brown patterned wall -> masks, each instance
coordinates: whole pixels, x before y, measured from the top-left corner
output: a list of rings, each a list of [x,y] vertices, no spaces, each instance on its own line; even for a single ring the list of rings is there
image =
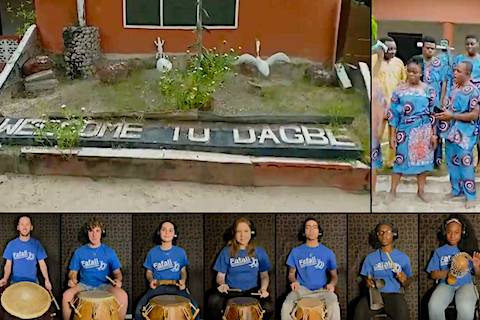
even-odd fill
[[[160,222],[164,220],[170,220],[175,223],[178,228],[179,234],[177,245],[185,250],[189,261],[187,284],[193,299],[195,299],[202,311],[203,309],[204,285],[204,246],[203,241],[204,237],[203,232],[204,218],[202,214],[133,214],[133,293],[132,295],[135,305],[144,294],[148,287],[145,275],[146,270],[143,266],[148,251],[155,246],[152,237]]]
[[[420,298],[422,302],[422,308],[425,312],[424,318],[427,319],[428,307],[428,297],[427,292],[435,286],[434,280],[433,280],[428,277],[428,273],[425,271],[435,249],[439,247],[440,243],[437,237],[437,234],[440,230],[442,223],[450,214],[420,214],[420,247],[419,262],[420,266],[419,289]],[[472,224],[478,238],[480,234],[477,230],[480,230],[480,215],[476,214],[463,214]],[[479,281],[477,281],[477,287],[480,289]]]
[[[211,289],[212,281],[216,275],[213,269],[216,257],[226,244],[223,241],[223,235],[226,229],[230,227],[238,218],[245,217],[253,222],[257,230],[257,235],[255,239],[259,246],[263,247],[266,251],[269,257],[272,267],[269,273],[270,279],[269,292],[274,302],[276,282],[275,277],[276,270],[275,261],[275,214],[205,214],[205,290]]]
[[[60,214],[29,214],[33,221],[34,230],[32,233],[32,237],[38,240],[45,250],[48,256],[46,260],[50,279],[53,288],[53,292],[58,301],[62,297],[60,273]],[[0,241],[2,253],[2,256],[8,242],[18,237],[18,231],[16,230],[18,218],[22,215],[10,214],[2,214],[0,217]],[[39,268],[37,273],[41,285],[44,286],[44,281]],[[2,278],[4,273],[3,270],[6,259],[2,259],[0,273]]]
[[[348,214],[348,300],[350,304],[360,293],[359,289],[361,264],[366,256],[373,251],[372,247],[368,244],[368,233],[375,228],[379,221],[386,220],[390,221],[399,231],[399,239],[395,241],[395,248],[407,254],[410,258],[413,276],[411,284],[405,291],[405,297],[409,307],[411,319],[418,319],[418,231],[418,214]],[[349,311],[352,310],[349,305]]]
[[[128,313],[131,313],[132,308],[132,214],[62,214],[62,234],[61,238],[62,244],[61,250],[62,264],[61,274],[63,289],[66,290],[66,281],[68,273],[68,266],[75,250],[83,245],[79,240],[79,236],[85,225],[88,220],[93,217],[97,217],[105,222],[107,234],[107,236],[101,241],[115,251],[122,265],[123,281],[122,287],[127,293],[129,297],[129,302]]]
[[[276,217],[276,262],[277,266],[276,277],[277,291],[276,295],[278,299],[282,297],[282,300],[277,300],[279,304],[283,301],[285,294],[290,291],[287,286],[288,278],[287,280],[288,269],[286,261],[291,250],[296,246],[301,244],[297,238],[298,232],[305,219],[309,217],[313,217],[318,221],[324,232],[321,243],[335,252],[338,268],[339,279],[336,292],[338,296],[342,313],[342,319],[346,319],[347,293],[347,214],[318,214],[314,215],[308,214],[278,214]],[[282,306],[277,305],[278,312]]]

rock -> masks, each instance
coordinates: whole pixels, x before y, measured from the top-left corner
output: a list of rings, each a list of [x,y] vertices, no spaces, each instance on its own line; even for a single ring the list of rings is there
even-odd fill
[[[49,79],[47,80],[37,81],[25,83],[25,87],[26,91],[32,92],[36,92],[46,90],[50,90],[55,88],[59,86],[59,81],[56,79]]]
[[[38,57],[33,57],[27,60],[23,66],[22,69],[24,75],[27,76],[42,71],[51,69],[53,67],[53,63],[51,59],[47,56],[36,56]]]
[[[26,77],[25,80],[26,83],[32,82],[45,80],[50,79],[54,79],[55,77],[55,76],[52,70],[45,70],[31,75]]]
[[[309,79],[311,83],[312,83],[319,86],[335,86],[336,84],[336,79],[332,71],[326,70],[324,66],[320,63],[316,63],[308,67],[305,71],[305,77]]]
[[[100,63],[96,66],[96,70],[97,76],[102,82],[109,83],[115,83],[122,79],[126,78],[129,74],[132,68],[131,65],[124,61],[116,62],[110,61],[106,61],[102,63]]]

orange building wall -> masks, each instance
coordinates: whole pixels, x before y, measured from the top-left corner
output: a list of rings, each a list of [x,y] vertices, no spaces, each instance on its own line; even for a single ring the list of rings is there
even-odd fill
[[[480,24],[480,1],[478,0],[398,0],[372,0],[372,10],[376,20],[381,21],[412,21],[435,22],[448,22],[456,24]]]
[[[294,1],[276,0],[240,0],[238,30],[211,30],[211,34],[204,32],[204,46],[209,47],[220,47],[224,39],[228,40],[228,45],[236,48],[240,45],[245,52],[254,53],[254,37],[261,39],[261,56],[283,51],[293,57],[302,57],[318,61],[333,61],[337,38],[341,0],[298,0]],[[123,0],[86,0],[86,17],[88,26],[96,26],[100,28],[102,51],[106,53],[122,53],[126,54],[145,53],[156,53],[156,47],[153,42],[158,36],[166,41],[164,48],[166,52],[184,52],[196,40],[192,30],[170,30],[124,29],[123,24]],[[35,0],[38,27],[42,46],[47,50],[58,53],[63,52],[63,27],[76,24],[76,0]]]

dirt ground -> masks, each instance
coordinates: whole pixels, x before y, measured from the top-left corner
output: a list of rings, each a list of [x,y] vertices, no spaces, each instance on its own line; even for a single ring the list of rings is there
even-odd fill
[[[331,188],[271,187],[239,187],[219,185],[208,185],[186,182],[158,181],[148,181],[136,179],[97,179],[61,176],[34,176],[6,174],[0,176],[0,212],[15,212],[19,211],[38,212],[85,212],[89,211],[114,212],[269,212],[370,212],[370,198],[368,194],[358,195]]]

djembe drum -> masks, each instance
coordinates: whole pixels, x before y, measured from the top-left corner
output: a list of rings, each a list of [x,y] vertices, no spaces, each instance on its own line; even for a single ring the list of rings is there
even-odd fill
[[[461,278],[467,275],[470,271],[470,261],[472,260],[471,256],[467,253],[463,252],[457,254],[452,258],[450,270],[447,279],[447,283],[451,285],[455,284],[457,278]]]
[[[266,312],[262,308],[258,300],[254,298],[248,297],[239,297],[237,298],[232,298],[227,301],[227,306],[223,317],[221,318],[224,320],[259,320],[263,319],[263,314]]]
[[[6,315],[3,319],[11,318],[12,319],[33,319],[42,318],[50,315],[46,315],[50,307],[52,300],[52,298],[47,290],[39,285],[31,282],[20,282],[11,285],[5,289],[1,297],[1,303],[3,308],[10,316]]]
[[[172,295],[160,295],[162,296],[157,296],[151,299],[147,305],[143,307],[142,315],[148,320],[192,320],[199,314],[199,309],[194,307],[190,300],[182,296]],[[192,310],[193,308],[195,311],[192,315]]]
[[[74,310],[74,320],[119,320],[119,311],[122,307],[114,295],[105,291],[87,291],[78,293],[77,297],[70,304]]]
[[[293,319],[298,320],[323,320],[327,319],[327,313],[328,311],[325,304],[322,300],[315,298],[302,298],[297,302],[295,307],[291,315]]]

